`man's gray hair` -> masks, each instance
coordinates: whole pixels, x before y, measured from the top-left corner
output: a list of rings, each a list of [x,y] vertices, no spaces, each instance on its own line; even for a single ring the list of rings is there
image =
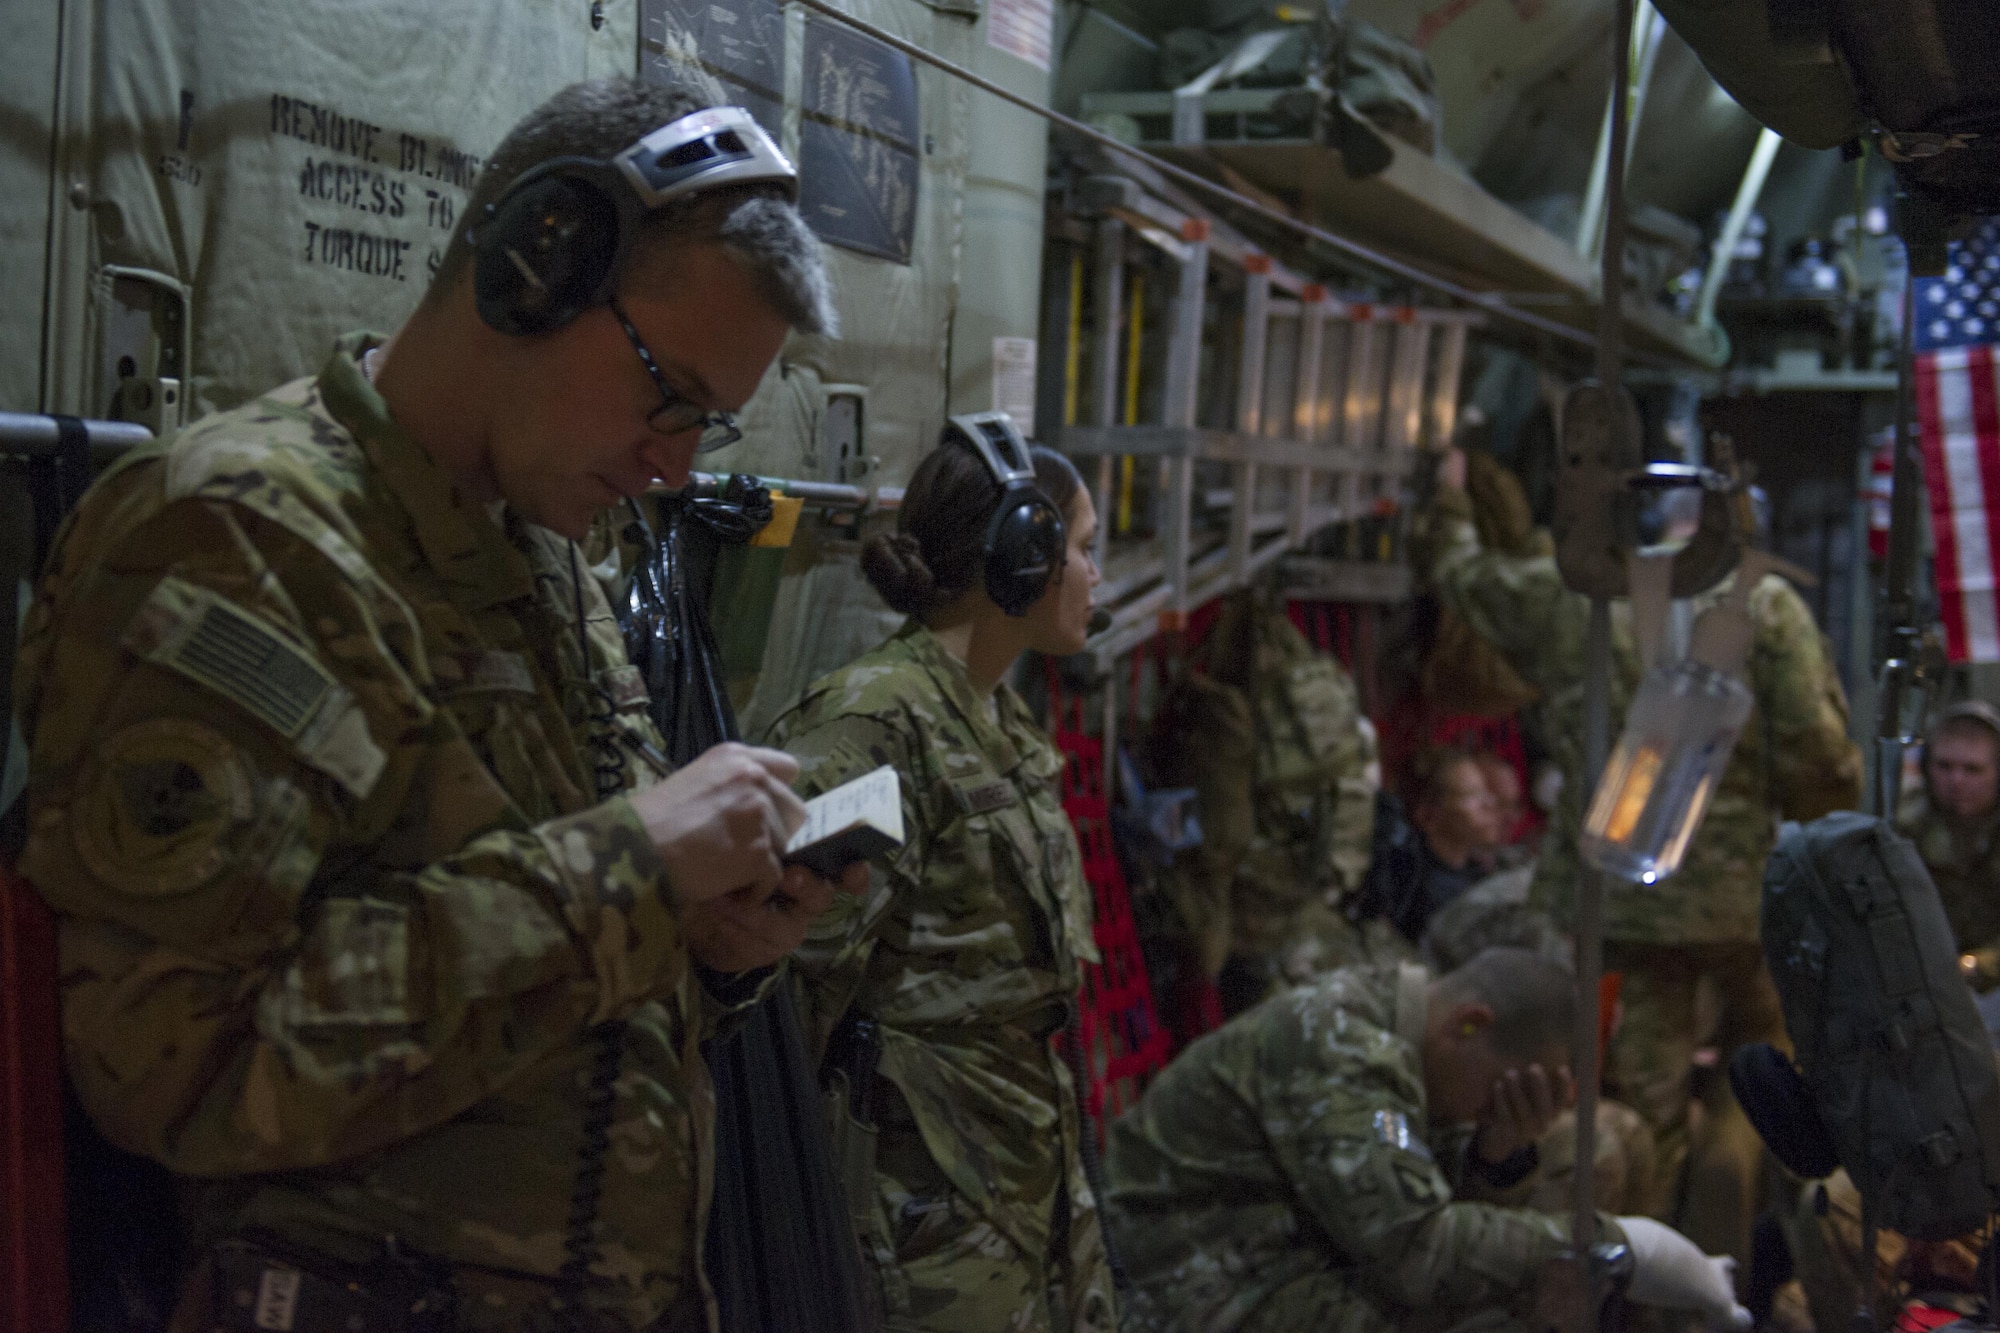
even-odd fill
[[[1575,1010],[1575,976],[1568,964],[1528,948],[1494,947],[1483,950],[1438,982],[1440,1003],[1477,1002],[1490,1008],[1496,1017],[1485,1035],[1495,1051],[1508,1060],[1531,1060],[1557,1044],[1567,1042],[1572,1035]]]
[[[646,215],[637,231],[620,285],[672,289],[677,251],[692,245],[718,243],[748,271],[760,296],[794,328],[806,333],[831,334],[837,330],[837,315],[819,241],[778,185],[748,184],[694,194]],[[456,233],[427,290],[425,301],[439,300],[465,275],[474,254],[467,236],[518,177],[545,162],[565,155],[607,159],[666,123],[726,101],[719,84],[690,67],[681,67],[670,85],[647,84],[624,78],[575,83],[557,93],[512,128],[484,165],[464,214],[467,224]]]

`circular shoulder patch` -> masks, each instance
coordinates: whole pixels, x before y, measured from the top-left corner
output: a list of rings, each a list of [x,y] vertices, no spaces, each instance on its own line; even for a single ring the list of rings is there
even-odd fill
[[[165,896],[186,893],[212,880],[226,864],[226,835],[250,819],[254,806],[248,765],[228,739],[205,725],[185,719],[164,718],[133,724],[115,734],[99,749],[72,809],[71,825],[77,853],[92,873],[111,887],[137,896]]]

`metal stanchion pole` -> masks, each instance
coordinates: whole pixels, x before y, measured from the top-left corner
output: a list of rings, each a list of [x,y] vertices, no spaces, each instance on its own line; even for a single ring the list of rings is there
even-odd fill
[[[1581,1267],[1585,1297],[1582,1327],[1595,1332],[1602,1303],[1602,1277],[1590,1251],[1598,1242],[1595,1203],[1595,1123],[1599,1081],[1600,982],[1602,973],[1602,873],[1580,861],[1576,886],[1576,1018],[1572,1057],[1577,1089],[1571,1244]],[[1609,417],[1613,431],[1630,429],[1625,413],[1618,408],[1621,378],[1626,206],[1622,164],[1626,161],[1628,90],[1631,78],[1632,0],[1616,0],[1612,36],[1613,86],[1602,257],[1597,379],[1612,406]],[[1591,598],[1585,682],[1585,801],[1601,775],[1609,743],[1610,606],[1608,598],[1598,593]]]
[[[1577,1089],[1572,1244],[1581,1257],[1597,1242],[1595,1200],[1595,1117],[1599,1096],[1600,979],[1602,975],[1602,873],[1579,859],[1574,922],[1577,998],[1572,1060]],[[1585,739],[1585,791],[1593,790],[1605,763],[1609,740],[1610,605],[1607,598],[1593,597],[1586,652]],[[1592,1329],[1599,1300],[1594,1270],[1586,1263]]]

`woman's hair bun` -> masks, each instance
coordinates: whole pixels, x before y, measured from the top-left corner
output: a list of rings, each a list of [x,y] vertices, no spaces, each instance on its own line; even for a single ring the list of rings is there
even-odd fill
[[[922,558],[920,542],[906,532],[878,534],[864,544],[861,555],[861,567],[866,578],[891,608],[905,615],[921,616],[930,610],[935,588],[934,576]]]

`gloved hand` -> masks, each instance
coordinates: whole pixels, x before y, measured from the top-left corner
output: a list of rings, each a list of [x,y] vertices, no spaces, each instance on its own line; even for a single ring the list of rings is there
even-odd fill
[[[1675,1230],[1646,1217],[1618,1217],[1634,1257],[1634,1273],[1625,1298],[1639,1304],[1700,1312],[1711,1330],[1749,1330],[1752,1325],[1751,1313],[1735,1302],[1733,1285],[1734,1259],[1708,1255]]]

